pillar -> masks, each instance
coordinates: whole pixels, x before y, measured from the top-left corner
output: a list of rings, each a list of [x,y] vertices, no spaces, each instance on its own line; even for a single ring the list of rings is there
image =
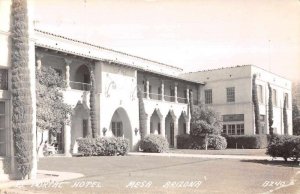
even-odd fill
[[[178,128],[178,120],[176,117],[174,120],[174,148],[177,148],[177,142]]]
[[[70,120],[71,116],[69,115],[68,114],[68,119],[70,122],[64,125],[64,148],[65,156],[70,157],[71,157],[71,118]]]
[[[160,119],[160,129],[161,127],[160,131],[162,136],[165,137],[165,117],[163,114],[162,117]]]
[[[189,92],[189,88],[187,88],[186,91],[187,103],[189,103],[190,99]]]
[[[164,101],[165,101],[164,96],[164,82],[162,79],[161,84],[161,100]]]
[[[35,67],[39,70],[41,70],[42,64],[41,58],[42,59],[44,55],[40,53],[36,53],[36,66],[38,67]]]
[[[150,99],[149,92],[149,80],[146,80],[146,98],[149,99]]]
[[[65,59],[66,69],[66,74],[65,75],[66,79],[66,83],[67,89],[71,89],[70,84],[70,65],[72,62],[73,61],[69,59]]]
[[[190,134],[190,120],[189,118],[186,122],[186,133],[189,134]]]
[[[174,96],[175,100],[175,103],[178,103],[177,95],[177,91],[178,83],[175,82],[174,90],[174,94],[175,98]]]

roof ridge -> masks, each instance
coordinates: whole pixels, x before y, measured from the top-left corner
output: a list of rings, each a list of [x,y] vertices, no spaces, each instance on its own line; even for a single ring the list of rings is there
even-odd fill
[[[226,67],[215,68],[211,69],[200,70],[198,71],[188,72],[186,73],[190,73],[205,72],[219,70],[227,69],[240,67],[251,66],[255,66],[252,64],[246,64],[242,65],[238,65]]]
[[[164,63],[149,59],[141,57],[127,53],[104,47],[87,42],[79,40],[78,40],[64,36],[49,32],[38,29],[34,29],[34,31],[35,31],[50,35],[65,39],[79,43],[94,47],[110,51],[115,52],[120,54],[125,55],[136,58],[144,60],[150,62],[155,63],[166,66],[178,69],[182,71],[183,71],[183,69],[175,66],[166,64]]]

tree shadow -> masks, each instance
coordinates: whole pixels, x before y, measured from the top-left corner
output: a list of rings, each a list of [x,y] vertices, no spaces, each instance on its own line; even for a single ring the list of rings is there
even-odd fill
[[[286,161],[270,160],[241,160],[241,162],[245,162],[261,164],[266,165],[272,166],[285,167],[300,167],[299,165],[299,161],[297,162],[293,161],[289,161],[285,162]]]

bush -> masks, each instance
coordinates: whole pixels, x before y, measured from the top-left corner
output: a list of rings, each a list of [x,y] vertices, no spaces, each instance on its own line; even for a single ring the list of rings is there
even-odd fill
[[[186,134],[182,134],[184,135],[178,135],[177,138],[177,148],[182,149],[205,149],[205,138],[203,137],[194,137],[190,135]],[[208,148],[219,150],[224,149],[226,149],[227,145],[226,139],[224,137],[217,135],[209,135],[208,138]]]
[[[225,137],[227,141],[227,148],[234,148],[251,149],[257,149],[266,148],[268,144],[268,139],[266,135],[227,135],[223,137]]]
[[[85,156],[107,156],[122,155],[122,156],[127,154],[129,150],[129,142],[127,139],[112,137],[101,137],[99,138],[81,138],[77,139],[78,145],[78,151],[84,155]]]
[[[169,148],[169,146],[168,141],[164,137],[160,135],[151,134],[146,136],[145,137],[140,143],[140,148],[145,152],[153,152],[158,153],[167,152]]]
[[[284,158],[285,162],[289,158],[294,160],[297,161],[300,155],[300,137],[298,136],[281,135],[277,135],[273,137],[267,148],[267,150],[266,154],[271,156],[274,157],[280,157]]]
[[[226,149],[227,145],[227,142],[225,138],[219,135],[210,135],[208,138],[208,148],[211,148],[217,150],[221,150]]]

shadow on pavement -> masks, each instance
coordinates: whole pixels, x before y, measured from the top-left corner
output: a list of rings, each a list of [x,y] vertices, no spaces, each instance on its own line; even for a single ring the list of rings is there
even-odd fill
[[[241,162],[245,162],[254,163],[267,165],[274,166],[290,167],[300,167],[299,164],[299,162],[289,161],[285,162],[285,161],[272,160],[274,161],[264,160],[241,160]]]

